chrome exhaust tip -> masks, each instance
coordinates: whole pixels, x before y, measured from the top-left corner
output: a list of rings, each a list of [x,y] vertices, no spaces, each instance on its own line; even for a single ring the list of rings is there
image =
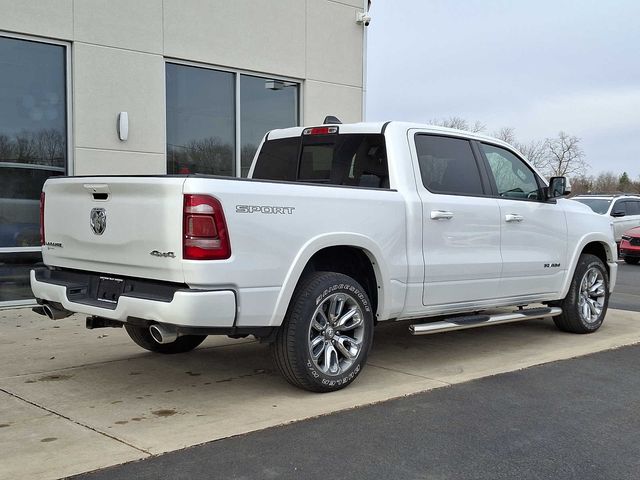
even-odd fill
[[[175,327],[173,327],[161,324],[153,324],[149,329],[150,333],[152,337],[157,343],[162,344],[167,344],[175,342],[180,335]]]
[[[64,309],[60,309],[50,304],[44,304],[42,307],[43,312],[49,319],[53,320],[57,320],[65,318],[70,316],[74,313]]]

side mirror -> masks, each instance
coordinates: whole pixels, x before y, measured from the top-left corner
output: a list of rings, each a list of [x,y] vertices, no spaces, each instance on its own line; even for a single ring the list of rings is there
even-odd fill
[[[626,212],[621,210],[615,210],[617,211],[613,211],[611,214],[612,217],[624,217],[626,214]]]
[[[570,193],[570,188],[568,185],[566,177],[551,177],[547,191],[547,198],[554,198],[562,196]]]

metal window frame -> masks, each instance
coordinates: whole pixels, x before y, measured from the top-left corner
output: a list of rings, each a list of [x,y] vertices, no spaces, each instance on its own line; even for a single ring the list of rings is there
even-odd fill
[[[0,30],[0,39],[7,38],[45,44],[61,46],[65,48],[65,53],[64,57],[65,61],[65,92],[66,100],[65,104],[66,110],[65,120],[66,136],[67,143],[66,148],[67,152],[66,171],[66,175],[74,175],[73,123],[72,108],[73,104],[72,75],[72,61],[71,42],[32,35],[22,34]],[[37,246],[31,247],[0,247],[0,253],[28,253],[41,252],[43,247]],[[0,301],[0,309],[32,306],[36,303],[33,299],[29,300],[24,300],[6,301]]]
[[[235,147],[234,151],[235,159],[235,178],[242,178],[241,145],[241,95],[240,80],[242,75],[257,77],[268,79],[280,80],[297,84],[298,88],[298,93],[295,100],[297,126],[300,126],[302,121],[304,104],[303,103],[304,80],[298,78],[290,77],[263,72],[234,68],[170,57],[164,57],[165,63],[165,91],[166,89],[166,64],[171,64],[188,66],[229,73],[234,74],[234,131]],[[166,92],[165,94],[165,117],[166,115]],[[166,140],[165,142],[165,154],[166,152]]]

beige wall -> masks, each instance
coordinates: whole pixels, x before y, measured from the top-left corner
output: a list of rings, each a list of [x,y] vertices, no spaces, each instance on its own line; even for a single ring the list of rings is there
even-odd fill
[[[9,0],[0,0],[0,32],[31,35],[72,42],[72,105],[73,171],[77,174],[110,173],[165,173],[165,58],[180,59],[229,68],[293,78],[301,81],[303,124],[318,124],[328,114],[336,115],[344,121],[360,121],[362,108],[362,26],[355,23],[356,12],[362,10],[363,0]],[[128,111],[130,124],[129,139],[124,143],[117,138],[116,119],[119,111]]]

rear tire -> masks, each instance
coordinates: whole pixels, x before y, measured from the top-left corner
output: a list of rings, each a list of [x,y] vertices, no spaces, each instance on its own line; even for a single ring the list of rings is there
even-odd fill
[[[205,335],[186,335],[178,337],[175,342],[163,344],[158,343],[152,336],[148,327],[137,326],[128,324],[124,326],[127,333],[136,344],[145,349],[156,353],[169,354],[183,353],[193,350],[203,342],[207,336]]]
[[[567,296],[562,300],[552,305],[562,307],[562,314],[553,318],[555,325],[562,331],[581,334],[594,332],[600,328],[606,314],[609,298],[609,277],[604,264],[600,258],[590,254],[583,254],[579,259]]]
[[[280,372],[291,385],[313,392],[331,392],[345,387],[355,380],[365,364],[373,338],[373,315],[369,298],[360,284],[350,277],[343,274],[327,272],[316,272],[305,278],[295,291],[285,319],[277,334],[271,349],[275,364]]]
[[[640,262],[640,258],[636,257],[624,257],[624,261],[628,264],[635,265],[639,263]]]

